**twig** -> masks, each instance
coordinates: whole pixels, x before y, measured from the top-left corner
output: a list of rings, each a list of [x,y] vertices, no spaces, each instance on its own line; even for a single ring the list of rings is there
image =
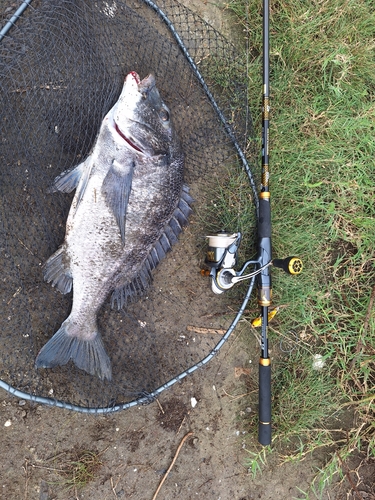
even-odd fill
[[[28,484],[29,480],[28,469],[28,461],[29,460],[25,459],[25,464],[23,468],[24,468],[26,478],[25,483],[25,488],[24,499],[26,500],[28,496]]]
[[[44,461],[47,462],[54,460],[54,461],[61,457],[62,456],[66,454],[66,452],[60,452],[60,453],[53,455],[45,459]]]
[[[34,253],[25,245],[25,243],[18,238],[17,238],[19,242],[28,252],[35,257],[36,257]]]
[[[226,329],[210,328],[197,327],[188,325],[187,328],[188,331],[190,331],[201,334],[216,334],[223,335],[226,333]]]
[[[7,303],[8,306],[16,296],[21,292],[22,288],[20,287],[19,287],[9,300]]]
[[[185,421],[186,417],[185,415],[183,419],[184,420],[182,420],[178,430],[176,434],[177,435],[178,435]],[[190,413],[189,411],[188,413]]]
[[[171,464],[162,479],[152,499],[153,500],[155,500],[163,484],[170,472],[176,460],[183,445],[187,438],[193,434],[192,432],[188,432],[183,438],[180,443],[178,447],[174,457]]]
[[[367,330],[370,319],[372,309],[374,304],[375,298],[375,286],[374,284],[372,291],[365,318],[363,327],[363,331],[364,335],[366,331]]]
[[[51,472],[66,472],[65,469],[59,469],[51,467],[43,466],[39,465],[31,464],[31,467],[34,468],[43,469]]]
[[[110,479],[111,487],[111,488],[114,494],[116,499],[118,498],[118,496],[116,492],[116,488],[118,484],[119,480],[120,482],[120,476],[118,479],[115,485],[113,483],[113,479],[112,475]]]
[[[361,404],[373,401],[375,398],[375,394],[373,394],[369,396],[362,399],[360,399],[356,401],[350,401],[342,404],[341,407],[352,406]]]
[[[223,387],[223,391],[225,395],[231,398],[230,402],[232,402],[238,399],[240,399],[245,396],[249,395],[251,393],[245,393],[238,395],[232,395],[226,392],[226,391]]]
[[[338,451],[336,451],[337,456],[341,465],[342,469],[345,469],[345,474],[352,489],[356,496],[358,495],[359,500],[362,500],[362,496],[359,491],[357,487],[354,483],[350,475],[350,471],[347,466],[342,460],[340,455]]]
[[[164,413],[165,415],[165,411],[164,411],[162,406],[158,399],[156,399],[157,405],[158,403],[159,408],[163,415]]]
[[[202,483],[199,487],[197,487],[198,490],[202,487],[209,482],[213,480],[213,478],[210,478],[208,479]]]

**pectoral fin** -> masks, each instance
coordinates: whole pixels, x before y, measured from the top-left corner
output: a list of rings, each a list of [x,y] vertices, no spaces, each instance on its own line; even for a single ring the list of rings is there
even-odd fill
[[[69,193],[76,189],[83,173],[85,168],[85,162],[83,162],[71,170],[65,171],[56,177],[50,190],[52,192],[60,191],[65,193]]]
[[[50,191],[53,192],[60,191],[65,193],[69,193],[75,189],[77,189],[76,197],[77,199],[74,212],[76,211],[82,199],[89,180],[92,169],[93,163],[90,155],[86,160],[73,169],[62,173],[56,178]]]
[[[114,160],[103,182],[102,191],[108,205],[114,215],[119,228],[123,244],[125,243],[125,228],[127,207],[131,190],[134,165],[132,161],[125,165],[120,164]]]

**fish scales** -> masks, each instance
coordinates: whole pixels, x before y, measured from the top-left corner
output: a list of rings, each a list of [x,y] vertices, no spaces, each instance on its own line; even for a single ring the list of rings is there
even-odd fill
[[[65,172],[56,179],[52,190],[66,192],[76,190],[67,220],[64,244],[44,264],[44,278],[63,293],[68,293],[73,287],[73,300],[71,313],[55,334],[39,352],[35,364],[37,368],[49,368],[66,364],[71,360],[81,369],[102,379],[112,379],[112,368],[97,326],[97,315],[106,298],[112,292],[111,305],[120,308],[144,292],[151,280],[151,272],[175,243],[191,212],[192,199],[183,181],[184,162],[181,147],[172,125],[168,108],[162,100],[156,87],[154,75],[150,75],[141,81],[137,73],[132,72],[126,77],[121,96],[103,120],[94,148],[87,159],[71,171]]]

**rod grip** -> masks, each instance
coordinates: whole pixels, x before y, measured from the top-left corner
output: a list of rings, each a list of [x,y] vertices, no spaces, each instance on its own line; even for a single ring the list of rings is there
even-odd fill
[[[271,238],[271,211],[270,202],[269,198],[264,198],[260,197],[259,202],[259,209],[258,232],[258,238]]]
[[[259,428],[258,439],[259,443],[265,446],[271,444],[271,366],[269,358],[261,358],[259,368]]]

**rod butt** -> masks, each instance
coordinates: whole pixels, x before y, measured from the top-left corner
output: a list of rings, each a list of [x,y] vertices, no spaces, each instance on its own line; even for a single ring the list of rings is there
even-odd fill
[[[259,425],[258,442],[264,446],[271,444],[272,437],[271,422],[271,366],[269,358],[260,358],[259,373]]]

